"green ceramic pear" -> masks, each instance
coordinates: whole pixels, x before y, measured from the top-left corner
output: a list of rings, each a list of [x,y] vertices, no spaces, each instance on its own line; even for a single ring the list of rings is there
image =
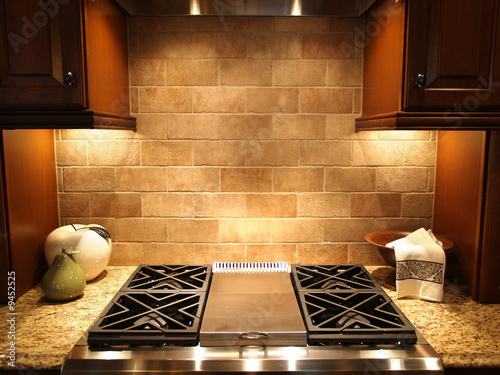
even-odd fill
[[[86,286],[85,274],[81,268],[71,257],[71,252],[63,249],[56,255],[51,266],[42,279],[41,287],[46,297],[51,300],[58,301],[63,301],[72,299],[82,295]]]

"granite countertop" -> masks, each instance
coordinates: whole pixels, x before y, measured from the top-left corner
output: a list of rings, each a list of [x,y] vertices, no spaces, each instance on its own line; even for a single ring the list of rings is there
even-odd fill
[[[136,268],[137,267],[110,267],[96,280],[88,283],[84,295],[80,298],[62,303],[51,302],[44,297],[39,285],[35,287],[19,299],[15,306],[15,344],[16,358],[15,369],[27,368],[38,369],[59,369],[65,356]],[[390,287],[385,281],[391,269],[390,267],[366,267],[409,319],[441,356],[445,367],[500,367],[500,305],[487,305],[474,302],[454,285],[446,284],[444,303],[435,303],[411,299],[396,300],[395,287]],[[0,343],[0,369],[14,369],[8,365],[9,335],[10,323],[6,320],[10,318],[8,306],[2,305],[0,309],[0,332],[2,336]]]

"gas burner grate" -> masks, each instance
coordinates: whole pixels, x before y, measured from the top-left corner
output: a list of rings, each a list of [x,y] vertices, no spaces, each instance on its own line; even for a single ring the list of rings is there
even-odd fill
[[[292,265],[292,272],[294,284],[297,290],[317,291],[340,290],[363,290],[380,289],[380,287],[366,269],[360,264],[354,265]]]
[[[299,292],[300,306],[305,319],[308,332],[308,340],[310,344],[412,344],[416,343],[417,337],[413,326],[383,291],[365,291]]]
[[[177,344],[188,345],[196,345],[198,341],[198,332],[204,305],[206,293],[174,292],[158,292],[119,292],[90,329],[88,339],[89,344],[106,345],[132,344],[145,345]]]
[[[133,274],[121,289],[121,291],[140,291],[144,290],[151,291],[155,290],[164,291],[205,291],[208,289],[211,272],[211,265],[141,265]]]

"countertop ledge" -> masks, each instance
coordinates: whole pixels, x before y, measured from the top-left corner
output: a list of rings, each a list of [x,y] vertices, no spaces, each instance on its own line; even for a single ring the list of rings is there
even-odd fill
[[[9,307],[5,305],[0,306],[0,330],[2,337],[0,341],[0,369],[5,370],[23,369],[46,370],[59,370],[64,357],[137,267],[108,267],[98,278],[87,285],[84,295],[77,299],[63,303],[57,303],[46,300],[39,284],[20,298],[15,305],[15,315],[9,315]],[[479,304],[466,295],[456,285],[446,283],[444,303],[436,303],[410,299],[396,299],[395,289],[387,284],[385,280],[390,271],[389,267],[368,267],[366,267],[398,306],[441,356],[445,367],[450,368],[500,368],[500,305]],[[9,365],[10,340],[14,342],[16,360],[13,367]],[[15,326],[7,320],[13,316],[15,317]],[[10,332],[16,335],[14,340],[8,338]]]

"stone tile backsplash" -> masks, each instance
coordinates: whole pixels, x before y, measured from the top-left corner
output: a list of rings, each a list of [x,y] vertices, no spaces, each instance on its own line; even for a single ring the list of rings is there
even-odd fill
[[[113,265],[137,265],[141,263],[210,263],[216,261],[285,261],[291,263],[363,263],[369,265],[382,264],[373,249],[362,237],[368,232],[381,229],[414,229],[431,226],[436,146],[435,134],[431,132],[355,132],[354,121],[361,109],[362,55],[354,29],[363,27],[360,18],[265,17],[129,17],[131,108],[138,121],[137,132],[68,130],[57,131],[56,138],[61,225],[69,223],[96,223],[105,226],[113,237]]]

